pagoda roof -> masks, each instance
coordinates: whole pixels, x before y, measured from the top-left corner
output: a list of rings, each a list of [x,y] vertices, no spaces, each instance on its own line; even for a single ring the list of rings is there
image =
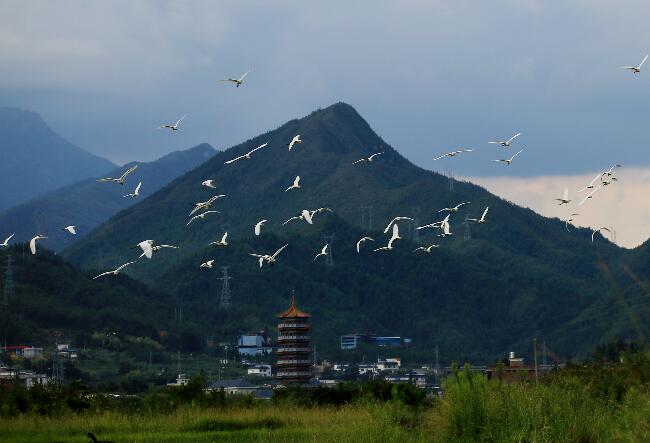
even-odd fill
[[[277,318],[310,318],[310,314],[307,313],[298,309],[296,305],[295,297],[296,296],[292,295],[292,302],[291,307],[287,310],[278,314],[277,313]]]

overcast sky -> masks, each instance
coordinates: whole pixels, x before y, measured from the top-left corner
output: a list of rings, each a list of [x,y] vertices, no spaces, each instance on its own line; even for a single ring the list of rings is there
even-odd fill
[[[0,1],[0,104],[38,111],[56,131],[81,147],[119,163],[156,158],[168,152],[207,142],[221,150],[314,110],[341,100],[353,105],[385,140],[419,166],[467,177],[582,175],[605,168],[614,162],[641,168],[649,166],[648,119],[650,108],[650,68],[636,76],[619,67],[638,64],[650,48],[650,1],[600,0],[391,1],[379,0],[360,2],[347,0],[338,2],[224,1]],[[516,132],[523,132],[516,144],[527,148],[510,167],[489,161],[507,153],[486,141],[508,137]],[[432,156],[462,147],[476,149],[470,155],[434,162]],[[173,133],[156,129],[159,124],[173,121],[188,113],[183,130]],[[240,75],[253,68],[243,88],[217,82],[221,78]]]

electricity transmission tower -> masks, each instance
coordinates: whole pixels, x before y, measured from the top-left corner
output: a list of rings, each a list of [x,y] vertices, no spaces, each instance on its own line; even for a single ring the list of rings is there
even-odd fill
[[[373,210],[373,206],[361,206],[361,228],[368,231],[372,230],[373,220],[372,214]]]
[[[230,307],[232,300],[231,296],[231,292],[229,282],[233,278],[229,276],[228,272],[229,266],[221,266],[222,277],[217,278],[222,281],[222,287],[220,297],[220,301],[219,303],[220,307],[228,309]]]
[[[325,235],[321,238],[327,243],[328,247],[327,254],[325,257],[325,264],[330,267],[334,265],[333,254],[333,243],[335,236],[334,232],[333,233],[329,235]]]
[[[59,355],[58,346],[54,352],[52,364],[52,375],[51,377],[54,382],[58,384],[62,384],[64,380],[63,368],[63,364]]]
[[[13,278],[13,268],[12,264],[13,260],[12,256],[9,252],[7,255],[7,261],[5,275],[5,281],[3,297],[3,305],[6,306],[14,299],[15,293]]]

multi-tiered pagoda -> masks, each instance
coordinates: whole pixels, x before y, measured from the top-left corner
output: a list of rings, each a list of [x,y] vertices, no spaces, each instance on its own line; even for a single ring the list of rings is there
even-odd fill
[[[295,296],[292,296],[292,303],[289,309],[277,315],[279,320],[278,327],[277,354],[277,372],[276,377],[280,383],[298,383],[303,384],[308,383],[312,375],[311,346],[311,341],[309,321],[310,315],[298,309],[295,300]]]

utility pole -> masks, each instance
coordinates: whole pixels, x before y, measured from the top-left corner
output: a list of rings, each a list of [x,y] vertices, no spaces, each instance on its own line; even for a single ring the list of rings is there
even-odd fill
[[[440,373],[439,361],[438,346],[436,343],[435,350],[435,356],[436,360],[435,367],[435,382],[437,386],[439,383],[439,371]]]
[[[452,169],[450,167],[447,172],[448,179],[449,183],[449,192],[453,192],[454,190],[454,182],[455,182],[454,178],[454,174]]]
[[[361,206],[361,228],[368,231],[372,230],[373,220],[372,214],[373,210],[373,206]]]
[[[464,241],[467,241],[472,239],[471,226],[471,222],[467,219],[467,215],[463,223],[465,229],[464,230],[464,238],[463,236]]]
[[[538,373],[537,354],[537,339],[535,338],[533,338],[533,342],[534,360],[535,380],[536,384],[538,381]]]
[[[8,306],[9,302],[13,300],[15,293],[14,285],[13,280],[13,266],[12,268],[13,260],[12,256],[10,252],[7,253],[7,262],[5,274],[5,281],[3,299],[3,305]]]
[[[542,365],[545,366],[546,366],[547,362],[546,357],[546,345],[544,340],[543,342],[542,359]]]

